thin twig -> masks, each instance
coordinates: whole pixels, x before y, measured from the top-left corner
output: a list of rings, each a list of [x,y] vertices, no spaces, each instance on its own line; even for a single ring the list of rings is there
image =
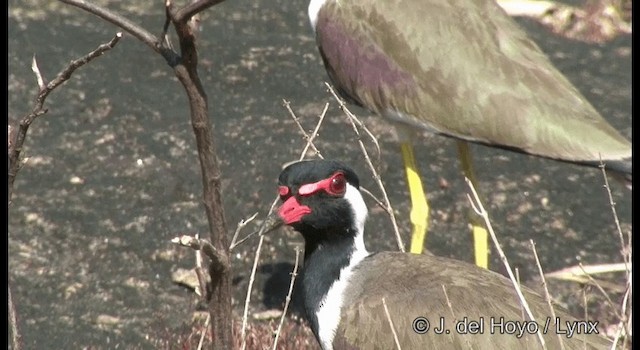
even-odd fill
[[[518,284],[518,286],[522,287],[521,280],[519,273],[519,269],[520,268],[516,267],[514,272],[515,274],[516,280]],[[526,320],[525,315],[525,311],[521,304],[520,306],[521,316],[522,320]]]
[[[241,349],[244,350],[246,349],[246,331],[248,315],[248,310],[250,302],[251,296],[251,292],[253,284],[255,277],[255,272],[257,269],[257,265],[259,258],[264,238],[265,237],[261,235],[256,249],[252,271],[250,276],[249,285],[247,289],[247,294],[246,294],[242,320],[241,335],[242,342]]]
[[[447,303],[447,305],[455,322],[456,318],[455,314],[453,310],[452,304],[448,296],[448,294],[446,290],[446,286],[443,284],[442,286],[443,292],[445,296],[445,299]]]
[[[529,241],[531,246],[536,263],[541,279],[546,301],[550,310],[552,316],[555,321],[556,319],[556,315],[554,307],[553,307],[550,293],[549,293],[544,274],[537,252],[534,241],[531,238]],[[560,332],[556,332],[559,342],[561,349],[565,349],[563,338]]]
[[[443,283],[442,287],[446,302],[449,309],[451,313],[454,323],[456,323],[457,317],[456,319],[455,313],[453,309],[452,304],[448,296],[447,289],[446,291],[446,287]],[[466,344],[469,349],[473,349],[474,347],[471,343],[470,339],[468,337],[464,337],[465,341]]]
[[[246,219],[242,219],[239,223],[238,221],[237,227],[234,233],[232,240],[230,244],[229,251],[233,250],[236,246],[240,244],[241,242],[236,243],[237,238],[239,234],[239,233],[245,226],[256,218],[258,214],[258,212],[257,212],[253,214],[253,215]]]
[[[357,126],[364,130],[368,135],[370,139],[374,144],[376,148],[376,153],[378,156],[378,162],[380,161],[381,151],[377,138],[373,134],[366,126],[366,125],[359,120],[346,106],[345,102],[340,98],[332,87],[329,83],[325,82],[325,84],[331,93],[334,97],[339,103],[342,110],[352,119],[353,119]],[[359,136],[358,132],[355,133]]]
[[[488,214],[484,208],[472,182],[465,176],[465,180],[471,191],[473,196],[467,194],[468,199],[470,202],[474,211],[482,217],[488,230],[494,244],[499,254],[499,256],[505,267],[519,299],[527,314],[530,320],[535,322],[535,319],[531,310],[516,279],[505,255],[489,220]],[[546,344],[539,328],[536,333],[541,345],[543,349],[546,349]]]
[[[327,112],[329,104],[325,104],[325,107],[315,128],[312,134],[313,135],[309,135],[301,124],[298,118],[290,106],[290,102],[286,100],[283,100],[283,104],[298,127],[303,136],[306,141],[305,147],[303,149],[300,160],[305,158],[308,148],[311,147],[313,151],[317,154],[319,158],[323,159],[321,153],[316,147],[313,142],[317,134]]]
[[[255,281],[255,276],[263,242],[264,242],[264,237],[263,232],[266,226],[264,225],[268,220],[264,220],[259,231],[260,237],[258,244],[256,248],[255,255],[246,295],[244,308],[243,312],[241,332],[242,345],[241,348],[242,350],[246,349],[246,331],[248,315],[248,311],[251,298],[251,293],[254,281]],[[272,203],[269,211],[267,217],[271,215],[279,199],[277,196]]]
[[[297,273],[299,262],[300,249],[297,246],[295,249],[296,256],[295,257],[295,264],[291,276],[289,289],[287,295],[285,299],[285,303],[283,311],[275,336],[272,349],[276,350],[279,337],[290,302]]]
[[[79,59],[73,60],[51,81],[45,84],[45,80],[40,71],[35,56],[32,63],[32,69],[36,75],[39,87],[39,89],[32,112],[21,119],[19,127],[15,134],[14,139],[10,142],[12,147],[9,151],[9,161],[8,182],[9,190],[8,197],[10,206],[12,199],[13,185],[16,175],[20,168],[20,155],[30,126],[37,117],[48,112],[44,107],[45,100],[51,92],[69,79],[76,70],[85,65],[94,59],[101,56],[116,45],[122,37],[122,33],[118,32],[109,42],[100,45],[95,49]]]
[[[250,238],[256,234],[258,234],[260,230],[256,230],[248,234],[243,238],[241,239],[231,246],[230,247],[230,251],[234,249],[236,247],[242,244]]]
[[[386,302],[385,298],[383,296],[382,301],[383,305],[386,316],[392,332],[396,346],[397,350],[401,350],[401,346],[399,341],[398,336],[396,331],[389,311]]]
[[[301,158],[305,158],[309,147],[313,147],[314,150],[319,158],[323,159],[323,156],[313,143],[313,141],[317,136],[321,125],[325,117],[329,107],[329,103],[326,103],[320,116],[317,124],[311,135],[308,135],[304,130],[304,129],[299,122],[295,114],[291,109],[288,101],[283,100],[286,107],[289,111],[294,120],[307,141],[301,153]]]
[[[630,257],[625,252],[627,246],[625,242],[621,227],[617,213],[615,204],[609,184],[604,163],[600,160],[600,167],[603,177],[605,183],[604,187],[607,193],[609,202],[617,232],[620,240],[621,248],[622,255],[627,269],[627,278],[630,271]]]
[[[355,115],[349,110],[344,102],[336,93],[329,83],[325,83],[330,92],[338,102],[340,107],[348,118],[357,137],[360,148],[371,171],[375,180],[379,187],[383,195],[383,199],[393,227],[398,247],[400,251],[405,252],[404,244],[400,234],[393,210],[380,176],[376,170],[363,143],[356,123],[366,132],[376,145],[379,155],[380,149],[376,139],[373,135]]]
[[[632,257],[632,235],[629,229],[627,243],[625,240],[621,227],[609,183],[604,163],[601,158],[600,167],[604,181],[604,187],[606,190],[609,202],[620,243],[621,254],[626,268],[626,283],[627,287],[623,299],[620,312],[620,320],[616,334],[611,349],[615,349],[621,337],[625,335],[622,348],[626,348],[628,337],[631,333],[632,308],[628,307],[632,301],[632,271],[631,267]]]
[[[381,208],[388,214],[390,214],[390,209],[387,207],[386,207],[384,203],[379,199],[371,192],[366,188],[362,186],[360,186],[360,191],[364,193],[370,197],[371,199],[375,201],[377,205]]]
[[[9,325],[11,340],[11,348],[15,350],[20,350],[23,348],[22,339],[19,329],[18,324],[17,314],[13,300],[11,291],[10,284],[8,284],[8,307]]]
[[[199,341],[197,348],[197,350],[201,350],[203,346],[204,342],[204,339],[208,330],[209,330],[209,325],[211,314],[209,313],[207,313],[207,315],[203,329]]]
[[[589,320],[588,308],[587,295],[586,290],[584,287],[582,290],[583,301],[584,309],[583,307],[584,313],[584,320]],[[583,338],[583,345],[586,349],[586,340],[587,339]]]
[[[631,309],[629,312],[629,316],[627,320],[626,313],[627,308],[629,301],[630,303],[631,288],[627,288],[623,300],[621,308],[623,318],[621,318],[618,324],[618,328],[612,344],[611,350],[617,349],[617,345],[623,335],[625,335],[624,343],[623,344],[622,349],[626,349],[627,338],[630,333],[630,320],[628,325],[627,321],[631,319]]]
[[[609,307],[611,307],[613,311],[618,318],[622,318],[622,314],[621,316],[617,311],[613,301],[611,299],[608,294],[604,289],[584,268],[582,264],[582,263],[577,264],[582,271],[585,277],[589,280],[590,284],[594,285],[600,292],[605,298],[606,301]]]

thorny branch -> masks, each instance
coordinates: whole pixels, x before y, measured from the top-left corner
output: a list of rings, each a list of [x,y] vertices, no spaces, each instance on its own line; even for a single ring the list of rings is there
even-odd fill
[[[47,83],[39,69],[35,55],[32,62],[32,69],[35,73],[39,88],[38,94],[35,100],[35,106],[29,114],[22,118],[16,131],[14,126],[9,128],[9,143],[8,147],[9,163],[8,180],[9,190],[8,197],[11,206],[14,181],[18,171],[20,170],[20,155],[30,126],[36,118],[48,112],[44,105],[47,98],[52,91],[68,80],[76,70],[113,48],[119,41],[122,37],[122,33],[118,32],[110,41],[97,47],[97,48],[86,55],[76,60],[72,60],[54,79]]]

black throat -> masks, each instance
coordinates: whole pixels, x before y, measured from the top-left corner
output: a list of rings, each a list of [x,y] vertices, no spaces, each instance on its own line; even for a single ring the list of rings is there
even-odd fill
[[[357,232],[354,228],[338,230],[332,230],[328,232],[315,232],[311,229],[306,229],[303,234],[305,238],[305,261],[301,279],[305,310],[309,322],[314,333],[318,338],[318,325],[317,312],[321,306],[321,304],[334,282],[338,280],[342,269],[349,265],[350,260],[355,249],[355,239]]]

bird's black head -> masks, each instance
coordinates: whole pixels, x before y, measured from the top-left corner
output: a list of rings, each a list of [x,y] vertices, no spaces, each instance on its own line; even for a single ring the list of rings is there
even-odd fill
[[[308,160],[294,163],[286,167],[279,176],[279,194],[283,203],[277,213],[283,221],[304,235],[307,245],[315,246],[324,242],[330,243],[339,241],[343,238],[353,238],[357,233],[362,231],[367,214],[367,210],[359,190],[359,180],[356,174],[350,168],[338,161],[316,160]]]

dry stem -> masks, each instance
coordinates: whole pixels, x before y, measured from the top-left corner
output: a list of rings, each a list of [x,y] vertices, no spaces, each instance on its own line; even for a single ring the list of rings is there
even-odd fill
[[[542,283],[545,295],[545,299],[548,305],[552,316],[555,321],[556,319],[556,315],[555,310],[552,304],[551,296],[548,290],[546,281],[540,261],[536,250],[534,241],[531,238],[529,241],[532,248],[536,263]],[[559,332],[557,335],[561,349],[565,349],[564,345],[563,338]]]
[[[382,192],[385,205],[384,207],[389,215],[395,235],[398,247],[400,251],[405,252],[404,244],[400,234],[393,210],[380,176],[373,164],[363,143],[358,130],[358,126],[364,130],[373,141],[376,146],[379,156],[380,152],[380,149],[376,138],[366,127],[346,106],[344,102],[336,93],[329,83],[325,83],[330,92],[338,102],[340,107],[348,118],[354,131],[358,138],[358,142],[361,150],[377,184]]]
[[[289,288],[287,295],[285,299],[285,303],[283,311],[275,336],[272,349],[276,350],[277,345],[279,336],[283,326],[285,317],[288,309],[291,298],[299,264],[300,249],[297,246],[295,250],[296,254],[295,259],[295,264],[291,276]]]
[[[470,202],[474,211],[482,217],[488,230],[494,244],[499,254],[499,256],[505,267],[519,299],[527,314],[530,320],[535,322],[535,319],[518,283],[514,276],[513,272],[504,253],[490,222],[488,214],[484,208],[475,188],[473,184],[469,179],[465,177],[465,180],[471,191],[473,196],[467,195],[468,199]],[[546,349],[546,345],[539,328],[536,333],[541,345],[543,349]]]

